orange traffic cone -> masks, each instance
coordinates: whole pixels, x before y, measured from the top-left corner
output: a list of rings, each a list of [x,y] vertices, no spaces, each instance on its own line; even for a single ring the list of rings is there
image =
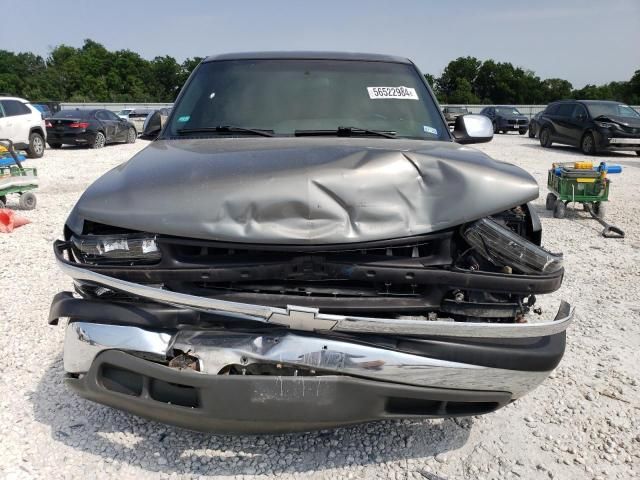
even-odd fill
[[[9,209],[0,209],[0,233],[11,233],[14,229],[22,226],[31,222],[27,219],[23,217],[17,216],[13,210]]]

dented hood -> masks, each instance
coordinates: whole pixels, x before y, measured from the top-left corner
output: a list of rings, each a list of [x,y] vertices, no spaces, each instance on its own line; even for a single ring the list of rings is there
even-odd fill
[[[336,244],[390,239],[428,233],[459,225],[536,199],[539,187],[528,173],[510,164],[495,161],[479,151],[449,142],[366,138],[251,138],[162,139],[154,142],[127,162],[106,173],[87,189],[71,213],[67,223],[71,230],[80,233],[85,220],[141,231],[185,237],[245,243],[312,244]]]

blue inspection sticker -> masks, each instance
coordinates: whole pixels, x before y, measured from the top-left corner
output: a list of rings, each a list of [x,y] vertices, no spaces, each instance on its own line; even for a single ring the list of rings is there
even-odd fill
[[[187,116],[182,116],[178,118],[178,122],[185,122],[189,121],[190,117],[189,115],[185,115]]]
[[[430,126],[423,126],[423,129],[425,133],[429,133],[435,135],[437,135],[438,134],[437,129],[434,128]]]

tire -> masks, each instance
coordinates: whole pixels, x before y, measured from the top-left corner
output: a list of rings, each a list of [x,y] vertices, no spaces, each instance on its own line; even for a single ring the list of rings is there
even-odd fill
[[[44,154],[45,146],[45,142],[43,137],[40,133],[36,132],[32,132],[29,136],[29,145],[27,149],[27,153],[29,158],[41,158]]]
[[[7,201],[7,199],[6,195],[0,195],[0,203],[4,204],[3,205],[3,206],[6,205]],[[3,208],[4,207],[0,207],[1,208]]]
[[[133,142],[134,144],[137,138],[137,133],[135,129],[136,128],[129,128],[127,135],[127,138],[126,143],[132,144]]]
[[[519,129],[519,135],[523,135],[526,134],[528,129],[524,128],[526,129]]]
[[[548,193],[547,197],[546,198],[545,206],[547,210],[554,210],[554,208],[557,198],[553,193]]]
[[[19,205],[21,209],[26,210],[32,210],[36,207],[37,203],[37,199],[35,194],[30,192],[26,192],[21,195],[19,201]]]
[[[562,200],[558,199],[555,203],[553,211],[553,216],[556,218],[565,218],[566,214],[566,206],[564,202]]]
[[[595,139],[591,133],[586,133],[582,138],[580,144],[580,148],[583,154],[588,155],[594,155],[598,152],[596,150]]]
[[[497,124],[494,120],[493,124],[493,128],[494,134],[495,134],[499,133],[498,126],[497,128]]]
[[[605,205],[604,203],[600,202],[594,202],[593,207],[593,211],[599,219],[604,219],[606,210]]]
[[[535,132],[531,126],[528,130],[528,137],[531,138],[535,138]]]
[[[58,149],[62,147],[62,144],[58,143],[48,143],[51,148],[54,149]]]
[[[544,127],[540,132],[539,136],[539,140],[542,147],[547,148],[548,148],[552,146],[551,135],[550,129],[548,127]]]
[[[93,149],[97,149],[105,147],[106,139],[102,132],[98,132],[96,135],[93,145],[90,147]]]

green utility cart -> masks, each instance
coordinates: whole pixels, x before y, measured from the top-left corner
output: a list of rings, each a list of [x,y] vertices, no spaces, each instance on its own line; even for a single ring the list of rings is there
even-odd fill
[[[566,208],[569,203],[581,203],[585,210],[592,210],[597,218],[604,219],[604,202],[608,201],[610,186],[610,181],[607,175],[613,173],[620,173],[622,168],[618,165],[608,165],[604,162],[594,168],[591,162],[573,162],[569,163],[554,163],[552,167],[548,172],[548,187],[550,191],[546,199],[546,209],[552,210],[555,218],[564,218],[566,214]]]
[[[4,208],[7,201],[7,195],[12,194],[19,194],[19,205],[21,209],[28,210],[35,209],[37,202],[36,195],[31,191],[38,188],[37,168],[26,168],[22,166],[22,161],[26,160],[23,155],[18,155],[14,149],[12,141],[7,139],[0,139],[0,208]]]

